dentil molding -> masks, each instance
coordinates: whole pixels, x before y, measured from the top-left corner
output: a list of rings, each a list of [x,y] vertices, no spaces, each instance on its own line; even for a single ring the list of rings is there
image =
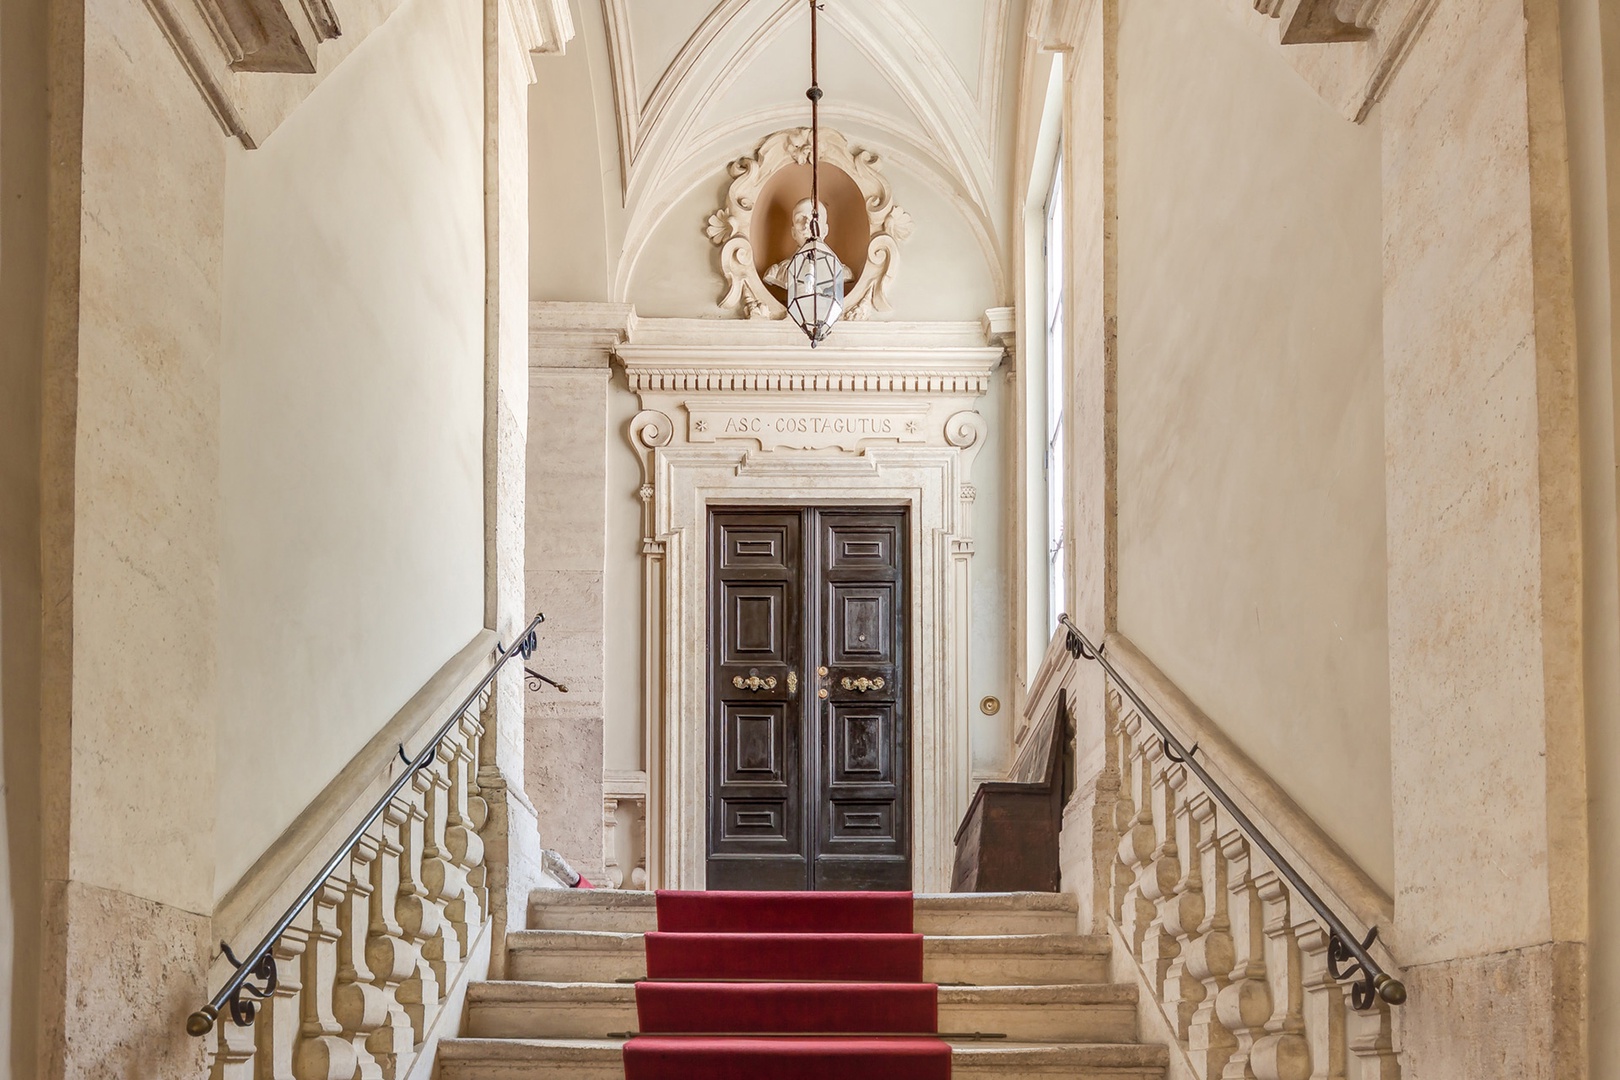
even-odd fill
[[[237,138],[249,149],[256,148],[363,39],[397,10],[401,0],[362,4],[359,0],[144,0],[147,7],[226,135]],[[568,0],[504,0],[521,45],[529,52],[561,53],[575,32]]]

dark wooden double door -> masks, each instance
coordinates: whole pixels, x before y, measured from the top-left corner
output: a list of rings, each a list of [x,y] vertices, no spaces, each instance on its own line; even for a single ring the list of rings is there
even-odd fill
[[[708,888],[715,889],[907,889],[911,888],[907,646],[907,524],[904,510],[713,510],[709,530]]]

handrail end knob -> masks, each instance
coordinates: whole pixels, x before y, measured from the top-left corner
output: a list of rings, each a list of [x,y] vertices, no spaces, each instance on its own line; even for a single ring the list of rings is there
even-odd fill
[[[1378,994],[1388,1005],[1397,1006],[1403,1005],[1407,1000],[1407,991],[1403,983],[1387,975],[1381,975],[1378,982]]]
[[[196,1037],[206,1036],[213,1028],[217,1014],[211,1009],[206,1008],[190,1015],[186,1023],[186,1029],[189,1035]]]

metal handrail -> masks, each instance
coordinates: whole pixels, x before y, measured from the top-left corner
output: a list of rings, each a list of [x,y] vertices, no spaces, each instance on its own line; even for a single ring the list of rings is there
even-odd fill
[[[1066,646],[1074,658],[1096,660],[1161,736],[1165,756],[1172,762],[1187,766],[1226,810],[1331,931],[1328,953],[1328,972],[1335,981],[1357,980],[1351,988],[1351,1003],[1357,1011],[1370,1009],[1378,998],[1395,1007],[1407,1001],[1405,984],[1389,975],[1368,952],[1379,936],[1375,925],[1364,940],[1358,939],[1224,790],[1196,760],[1197,744],[1189,750],[1150,708],[1104,654],[1104,647],[1095,646],[1066,613],[1058,617],[1068,634]],[[1353,959],[1355,963],[1345,969],[1340,966]]]
[[[512,646],[502,650],[497,661],[414,758],[408,760],[405,769],[247,957],[239,962],[226,943],[220,945],[225,956],[238,969],[205,1007],[189,1016],[186,1026],[187,1033],[198,1038],[211,1032],[222,1010],[229,1008],[233,1022],[244,1027],[251,1025],[257,1010],[255,1002],[242,999],[244,993],[262,1001],[274,993],[277,983],[276,962],[271,950],[303,909],[352,852],[359,841],[416,774],[432,763],[441,744],[494,680],[503,667],[517,655],[529,660],[538,647],[537,629],[546,619],[538,613]],[[261,987],[247,982],[251,978],[262,980]]]

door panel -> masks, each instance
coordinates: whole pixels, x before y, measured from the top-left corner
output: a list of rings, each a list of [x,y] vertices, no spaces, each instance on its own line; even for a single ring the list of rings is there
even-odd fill
[[[804,637],[802,514],[796,513],[714,513],[711,518],[710,640],[719,645],[711,650],[711,715],[709,732],[708,877],[710,888],[803,889],[809,870],[805,802],[802,689],[790,694],[790,675],[802,677]]]
[[[852,511],[809,509],[798,511],[714,511],[711,516],[711,663],[709,888],[908,889],[911,882],[908,736],[909,696],[906,673],[906,518],[903,510]]]

